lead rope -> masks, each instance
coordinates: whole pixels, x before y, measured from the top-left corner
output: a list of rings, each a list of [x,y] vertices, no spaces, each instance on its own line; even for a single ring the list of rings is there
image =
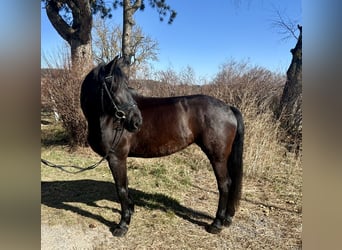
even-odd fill
[[[123,126],[123,122],[124,121],[120,120],[120,126],[115,129],[115,134],[113,139],[111,148],[109,150],[106,155],[101,158],[100,161],[96,162],[96,163],[86,167],[81,167],[73,165],[69,166],[65,165],[61,165],[55,164],[51,162],[41,158],[41,162],[45,165],[50,167],[59,169],[64,172],[75,174],[79,173],[96,168],[99,165],[107,158],[110,152],[114,152],[114,151],[118,144],[122,136],[124,130]],[[67,168],[71,168],[78,169],[78,171],[72,171],[65,169]],[[115,139],[119,138],[118,139],[118,140]]]

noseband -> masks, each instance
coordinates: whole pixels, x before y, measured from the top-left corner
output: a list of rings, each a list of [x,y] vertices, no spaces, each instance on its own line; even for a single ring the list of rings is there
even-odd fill
[[[120,108],[116,105],[110,92],[106,84],[106,80],[108,80],[112,78],[112,76],[107,76],[103,82],[102,83],[103,87],[105,90],[113,106],[114,110],[114,114],[115,116],[119,121],[124,120],[128,117],[127,116],[126,112],[137,106],[135,103],[127,103],[123,105],[122,104]],[[103,98],[102,100],[102,108],[103,106]]]

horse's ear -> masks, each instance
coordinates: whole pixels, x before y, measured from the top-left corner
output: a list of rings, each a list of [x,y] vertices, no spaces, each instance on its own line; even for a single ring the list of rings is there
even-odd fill
[[[113,73],[111,72],[114,64],[116,63],[119,57],[120,56],[117,56],[105,66],[105,71],[107,76],[111,74]]]

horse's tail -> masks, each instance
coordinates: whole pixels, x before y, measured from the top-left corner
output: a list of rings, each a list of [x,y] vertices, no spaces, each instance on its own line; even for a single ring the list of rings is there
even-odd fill
[[[232,110],[237,120],[237,129],[235,137],[233,142],[232,149],[231,153],[228,159],[228,172],[231,179],[231,184],[229,188],[229,202],[234,204],[235,210],[239,206],[239,202],[241,198],[242,183],[243,175],[243,155],[244,133],[244,124],[242,115],[240,111],[235,107],[231,107]]]

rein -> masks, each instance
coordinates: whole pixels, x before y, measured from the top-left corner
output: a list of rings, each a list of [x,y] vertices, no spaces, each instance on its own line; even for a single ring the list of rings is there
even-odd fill
[[[114,152],[122,136],[124,129],[123,125],[126,118],[126,114],[123,110],[136,106],[136,104],[127,104],[125,108],[126,109],[119,109],[117,105],[115,103],[110,92],[107,87],[107,86],[104,80],[102,84],[112,104],[115,111],[114,115],[118,119],[114,122],[119,124],[114,128],[115,132],[114,138],[113,139],[112,144],[106,155],[102,157],[99,161],[89,166],[83,168],[83,167],[76,166],[72,165],[71,166],[55,164],[51,162],[41,158],[41,162],[45,165],[53,168],[57,168],[64,172],[76,174],[79,173],[96,168],[99,165],[108,157],[109,153]],[[78,170],[76,171],[72,171],[65,169],[67,168],[73,168]],[[112,76],[109,76],[104,79],[106,80]],[[103,98],[102,100],[102,108],[103,106]]]

